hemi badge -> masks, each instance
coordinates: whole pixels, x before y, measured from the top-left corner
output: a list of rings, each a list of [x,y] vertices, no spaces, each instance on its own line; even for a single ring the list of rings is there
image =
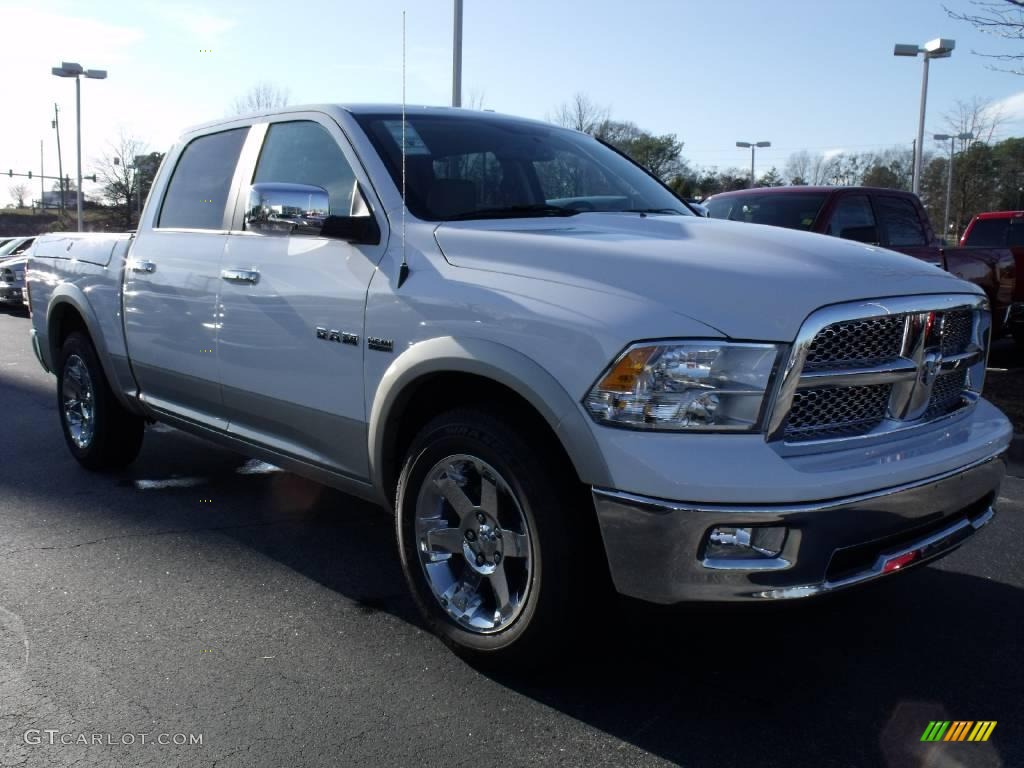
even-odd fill
[[[378,351],[391,352],[393,351],[393,341],[394,340],[371,336],[367,338],[367,345],[369,349]]]

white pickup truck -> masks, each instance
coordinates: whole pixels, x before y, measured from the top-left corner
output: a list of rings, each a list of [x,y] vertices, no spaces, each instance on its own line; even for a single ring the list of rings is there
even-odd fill
[[[436,108],[305,106],[205,125],[186,132],[166,156],[135,235],[55,235],[39,238],[28,270],[33,342],[40,363],[57,377],[57,404],[68,447],[83,466],[96,471],[121,467],[136,458],[147,422],[165,422],[393,509],[404,573],[429,626],[463,655],[528,663],[559,643],[581,643],[611,605],[603,585],[657,604],[707,600],[761,602],[826,594],[931,560],[952,550],[991,520],[1011,431],[1005,416],[981,397],[991,325],[981,289],[908,256],[826,236],[699,218],[643,169],[591,137],[542,123],[481,112]]]

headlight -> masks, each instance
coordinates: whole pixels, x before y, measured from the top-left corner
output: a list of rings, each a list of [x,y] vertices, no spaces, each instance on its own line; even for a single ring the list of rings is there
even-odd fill
[[[753,431],[759,427],[763,401],[779,356],[779,346],[772,344],[730,343],[715,341],[687,341],[637,344],[630,347],[608,368],[583,402],[596,422],[640,429],[672,430]]]

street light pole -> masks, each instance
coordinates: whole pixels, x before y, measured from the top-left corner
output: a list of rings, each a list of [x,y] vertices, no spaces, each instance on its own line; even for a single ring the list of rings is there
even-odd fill
[[[921,53],[924,57],[917,138],[915,149],[912,190],[915,194],[919,194],[923,160],[923,147],[929,68],[930,59],[950,57],[955,47],[955,41],[950,39],[937,38],[919,47],[913,44],[895,44],[894,49],[894,56],[916,57]]]
[[[77,166],[77,181],[78,187],[76,191],[77,215],[77,231],[83,231],[82,172],[81,167],[82,154],[81,149],[81,119],[80,96],[80,76],[92,79],[104,79],[108,76],[106,70],[85,70],[80,64],[73,62],[62,62],[61,67],[55,67],[50,70],[52,74],[59,77],[74,77],[76,84],[76,126]]]
[[[83,226],[82,174],[81,155],[81,120],[80,97],[80,79],[77,75],[75,78],[76,98],[76,152],[77,174],[76,206],[77,224],[77,232],[83,232]]]
[[[950,155],[947,173],[947,184],[944,219],[943,236],[944,238],[948,237],[949,231],[949,223],[952,189],[953,169],[955,154],[955,141],[958,139],[962,141],[972,140],[974,136],[972,132],[966,132],[955,135],[939,134],[934,135],[934,139],[938,141],[950,140]]]
[[[756,148],[764,148],[772,146],[770,141],[748,142],[737,141],[735,145],[739,148],[750,148],[751,152],[751,175],[750,188],[754,188],[755,184],[755,156]]]
[[[462,107],[462,62],[463,0],[454,0],[453,39],[453,70],[452,93],[452,107]]]

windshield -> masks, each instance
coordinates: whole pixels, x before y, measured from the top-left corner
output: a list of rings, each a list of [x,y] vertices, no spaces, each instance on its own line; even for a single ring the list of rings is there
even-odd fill
[[[777,226],[794,229],[809,230],[813,224],[826,199],[826,193],[797,193],[769,194],[752,192],[752,193],[711,199],[705,202],[712,218],[724,219]]]
[[[587,211],[625,211],[692,215],[691,211],[663,185],[631,161],[587,135],[537,123],[480,114],[455,113],[451,115],[408,115],[406,122],[406,193],[408,210],[419,218],[433,221],[481,218],[567,216]],[[359,114],[354,116],[370,139],[397,186],[401,188],[402,119],[400,114]]]

